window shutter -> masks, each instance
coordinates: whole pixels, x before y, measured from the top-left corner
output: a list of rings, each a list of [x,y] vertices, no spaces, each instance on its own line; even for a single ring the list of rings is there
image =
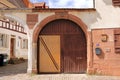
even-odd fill
[[[120,0],[111,0],[113,1],[113,5],[116,6],[120,6]]]
[[[2,34],[0,32],[0,47],[2,47],[3,39],[2,41],[3,37],[2,39]]]
[[[5,34],[3,34],[3,47],[6,48],[7,48],[7,35]]]

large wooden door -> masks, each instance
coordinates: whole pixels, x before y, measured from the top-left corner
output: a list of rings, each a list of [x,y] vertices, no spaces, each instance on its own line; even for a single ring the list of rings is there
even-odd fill
[[[40,66],[39,67],[39,72],[43,73],[47,73],[45,72],[50,73],[59,73],[60,71],[60,36],[52,35],[42,35],[40,37],[39,35],[40,47],[39,51],[40,49],[40,53],[39,58],[40,56],[39,62]]]
[[[82,29],[75,23],[71,21],[67,20],[59,19],[61,20],[56,20],[49,23],[41,30],[40,35],[46,43],[47,47],[50,49],[54,49],[53,50],[57,48],[57,57],[55,57],[54,56],[56,53],[52,53],[53,52],[50,50],[49,52],[49,50],[47,52],[45,49],[45,44],[44,47],[40,37],[39,44],[39,73],[44,72],[53,72],[70,73],[81,73],[86,72],[87,68],[87,53],[86,38],[84,33]],[[49,54],[50,52],[51,51],[52,56],[55,58],[53,59],[55,60],[50,60],[52,59],[48,56],[48,52]],[[59,67],[58,71],[57,68],[55,65],[56,62]],[[54,46],[58,46],[55,48],[51,48]],[[47,63],[49,65],[44,65]],[[53,35],[57,35],[56,37]],[[42,47],[43,46],[44,50],[43,50]],[[51,41],[53,42],[48,42]],[[59,35],[59,39],[58,37]],[[44,51],[40,51],[42,50]],[[49,62],[46,62],[47,61]]]
[[[64,65],[63,69],[64,73],[84,73],[86,71],[87,65],[86,49],[86,46],[85,41],[82,35],[78,34],[72,34],[70,35],[64,35],[62,39],[62,43],[63,51],[62,49],[63,59],[63,65]]]

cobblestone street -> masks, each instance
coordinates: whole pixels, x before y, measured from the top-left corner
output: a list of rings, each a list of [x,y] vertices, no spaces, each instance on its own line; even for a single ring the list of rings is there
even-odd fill
[[[27,69],[27,62],[23,63],[14,65],[9,65],[1,67],[0,68],[0,80],[120,80],[120,77],[106,76],[98,76],[92,75],[92,76],[84,74],[49,74],[41,75],[31,74],[31,75],[26,73]]]

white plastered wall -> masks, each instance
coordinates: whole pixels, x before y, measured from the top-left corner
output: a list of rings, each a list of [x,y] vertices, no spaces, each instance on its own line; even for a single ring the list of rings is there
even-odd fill
[[[104,28],[120,28],[120,7],[114,7],[112,3],[112,0],[95,0],[95,11],[92,11],[88,10],[90,11],[76,12],[70,12],[70,14],[72,14],[78,17],[87,25],[88,29]]]

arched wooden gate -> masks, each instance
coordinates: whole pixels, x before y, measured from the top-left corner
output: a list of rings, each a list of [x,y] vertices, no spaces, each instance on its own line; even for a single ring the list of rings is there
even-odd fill
[[[38,44],[39,42],[38,59],[38,72],[41,73],[81,73],[86,72],[87,66],[87,53],[86,38],[84,33],[82,29],[75,23],[69,20],[62,19],[58,19],[48,23],[41,31],[39,35]]]

